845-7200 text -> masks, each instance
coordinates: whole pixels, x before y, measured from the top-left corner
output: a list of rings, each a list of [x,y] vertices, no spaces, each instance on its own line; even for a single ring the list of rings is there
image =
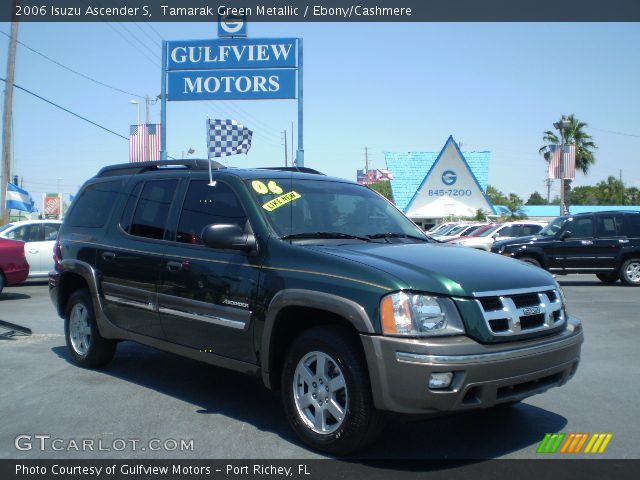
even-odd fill
[[[428,189],[428,196],[450,196],[454,197],[471,196],[473,192],[469,189]]]

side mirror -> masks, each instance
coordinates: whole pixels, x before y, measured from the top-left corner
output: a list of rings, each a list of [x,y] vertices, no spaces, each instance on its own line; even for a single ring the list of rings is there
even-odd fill
[[[564,240],[572,237],[572,232],[568,230],[566,230],[559,236],[560,240]]]
[[[499,233],[497,231],[495,234],[494,232],[491,236],[491,238],[495,240],[495,239],[499,237]]]
[[[254,249],[256,245],[255,237],[251,234],[247,234],[242,228],[236,225],[226,224],[214,224],[204,227],[201,237],[205,246],[212,248],[246,251],[250,251]]]

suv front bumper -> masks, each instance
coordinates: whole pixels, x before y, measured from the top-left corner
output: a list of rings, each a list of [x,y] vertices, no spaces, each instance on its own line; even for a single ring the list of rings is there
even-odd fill
[[[521,400],[567,382],[577,370],[583,338],[582,327],[578,320],[570,317],[566,329],[556,335],[518,342],[485,345],[463,336],[422,339],[361,335],[367,360],[376,408],[401,413],[435,413],[491,407],[498,404]],[[435,372],[453,372],[453,380],[447,389],[430,389],[428,385],[430,375]]]

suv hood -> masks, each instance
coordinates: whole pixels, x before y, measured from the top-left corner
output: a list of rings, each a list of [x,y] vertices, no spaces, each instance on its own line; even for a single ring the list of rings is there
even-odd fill
[[[473,296],[474,292],[501,291],[522,288],[531,288],[555,285],[555,280],[549,273],[541,269],[513,259],[474,249],[465,249],[449,245],[365,243],[367,244],[343,244],[339,246],[311,246],[307,247],[323,253],[343,258],[381,270],[405,283],[409,289],[446,295]]]

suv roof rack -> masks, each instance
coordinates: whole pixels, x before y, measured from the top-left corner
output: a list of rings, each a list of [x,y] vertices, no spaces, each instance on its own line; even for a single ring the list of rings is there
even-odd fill
[[[300,167],[295,166],[291,167],[260,167],[257,169],[266,170],[270,170],[287,171],[304,173],[320,175],[325,175],[325,174],[317,170],[311,168],[305,167]]]
[[[151,171],[157,171],[169,167],[180,167],[191,170],[205,170],[209,168],[209,161],[213,169],[222,169],[227,168],[222,164],[215,161],[210,161],[206,159],[187,159],[185,160],[167,160],[129,163],[123,164],[112,165],[104,167],[98,172],[97,177],[104,177],[122,175],[132,175],[139,174]]]

